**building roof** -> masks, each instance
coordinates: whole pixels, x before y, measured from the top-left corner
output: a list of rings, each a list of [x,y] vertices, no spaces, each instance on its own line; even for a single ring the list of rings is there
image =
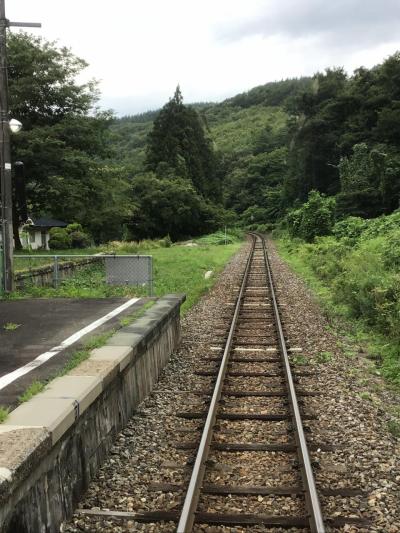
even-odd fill
[[[63,228],[67,226],[68,225],[66,222],[54,219],[48,218],[40,218],[36,219],[33,219],[34,224],[29,227],[34,228],[44,228],[59,227]]]

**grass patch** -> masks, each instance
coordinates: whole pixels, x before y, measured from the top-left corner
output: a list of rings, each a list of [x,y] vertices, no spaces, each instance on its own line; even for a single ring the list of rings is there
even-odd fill
[[[399,438],[400,438],[400,422],[396,420],[390,420],[388,423],[388,427],[389,431],[394,437]]]
[[[169,293],[186,293],[187,299],[181,309],[184,314],[215,282],[217,274],[222,270],[229,259],[241,246],[240,241],[225,246],[217,245],[207,245],[195,247],[178,246],[153,248],[144,250],[143,253],[153,256],[154,287],[154,295],[159,296]],[[104,269],[103,265],[91,265],[62,282],[59,288],[28,286],[22,290],[14,292],[11,297],[15,298],[28,297],[48,297],[89,298],[145,296],[146,288],[123,286],[110,286],[105,283]],[[210,270],[215,274],[209,279],[204,279],[204,273]]]
[[[37,394],[43,391],[46,385],[46,382],[36,381],[34,381],[24,392],[23,394],[19,396],[18,401],[19,403],[23,403],[28,401],[29,400]]]
[[[357,353],[356,351],[349,349],[345,349],[343,352],[345,356],[349,359],[352,359],[356,357]]]
[[[145,314],[148,309],[152,307],[155,303],[155,301],[154,300],[146,302],[140,309],[139,309],[133,313],[126,316],[120,319],[119,322],[121,327],[124,327],[129,325],[136,320],[140,318]]]
[[[322,351],[324,352],[321,352],[316,355],[316,359],[319,364],[322,364],[330,362],[332,360],[333,356],[332,352],[326,351]]]
[[[13,323],[11,322],[7,322],[3,327],[4,330],[9,331],[14,331],[20,327],[22,325],[20,324]]]
[[[55,376],[51,378],[48,382],[57,377],[60,377],[65,375],[84,361],[89,358],[91,351],[97,348],[104,346],[109,338],[116,332],[116,328],[109,331],[92,337],[86,341],[81,349],[74,352],[68,361],[64,366]]]
[[[0,424],[4,422],[7,418],[9,413],[9,409],[2,406],[0,406]]]
[[[291,361],[296,365],[301,366],[305,366],[309,365],[309,362],[305,356],[301,355],[295,355],[291,357]]]
[[[370,401],[370,402],[372,401],[372,397],[370,393],[368,391],[364,391],[360,393],[359,392],[359,397],[364,400]]]
[[[232,244],[239,241],[243,239],[244,232],[240,229],[227,229],[226,233],[223,231],[218,231],[214,233],[195,239],[195,242],[202,245],[217,245]]]
[[[115,333],[115,329],[110,331],[93,337],[88,340],[81,349],[74,352],[61,370],[51,376],[45,381],[34,381],[24,392],[18,399],[19,404],[23,403],[29,400],[39,393],[43,391],[48,384],[57,377],[62,377],[81,363],[89,358],[91,351],[104,345],[111,336]]]

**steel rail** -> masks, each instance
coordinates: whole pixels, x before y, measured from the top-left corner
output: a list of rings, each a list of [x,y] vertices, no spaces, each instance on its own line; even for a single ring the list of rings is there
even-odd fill
[[[251,263],[255,249],[256,237],[251,235],[253,240],[251,250],[247,261],[245,270],[228,336],[223,355],[221,364],[209,408],[208,413],[202,434],[193,469],[185,499],[177,528],[177,533],[189,533],[192,529],[195,519],[195,515],[204,478],[206,463],[208,456],[216,418],[218,406],[221,396],[234,334],[246,285]]]
[[[302,479],[305,489],[305,496],[306,504],[309,514],[310,529],[312,533],[325,533],[325,528],[319,498],[317,492],[308,449],[303,427],[300,411],[297,399],[291,370],[282,325],[280,318],[274,287],[270,264],[264,237],[260,236],[262,241],[264,254],[264,259],[267,271],[276,324],[278,332],[278,337],[285,376],[289,395],[290,407],[292,414],[295,438],[296,441]]]

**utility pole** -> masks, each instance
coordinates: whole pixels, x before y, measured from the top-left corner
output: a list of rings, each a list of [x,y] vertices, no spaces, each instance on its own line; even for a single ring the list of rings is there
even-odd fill
[[[13,258],[12,192],[10,141],[10,131],[8,101],[7,51],[6,50],[6,38],[7,28],[12,26],[19,27],[41,27],[41,24],[35,23],[11,22],[6,19],[5,12],[5,0],[0,0],[0,175],[1,197],[1,218],[3,257],[3,274],[2,279],[4,292],[12,292],[14,284]]]

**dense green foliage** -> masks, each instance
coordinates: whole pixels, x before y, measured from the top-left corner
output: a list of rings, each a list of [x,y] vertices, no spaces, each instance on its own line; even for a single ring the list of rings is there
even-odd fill
[[[317,235],[327,235],[331,233],[334,225],[335,211],[335,199],[331,197],[326,197],[315,191],[311,191],[307,201],[299,208],[290,212],[287,217],[288,228],[291,235],[295,237],[299,237],[308,242],[313,241]]]
[[[77,249],[83,249],[88,247],[91,242],[91,238],[83,229],[81,225],[77,223],[73,223],[64,228],[55,227],[50,229],[50,236],[49,245],[50,249],[63,250],[72,248]]]
[[[287,114],[283,108],[275,105],[278,100],[282,103],[309,83],[308,79],[268,84],[242,96],[247,101],[244,106],[232,99],[219,104],[209,104],[185,106],[192,111],[185,112],[192,116],[196,112],[206,133],[208,149],[213,145],[213,172],[207,172],[209,189],[197,185],[197,191],[211,198],[213,202],[222,203],[225,209],[232,213],[221,212],[217,224],[221,218],[230,221],[240,215],[245,223],[251,224],[251,213],[245,210],[259,206],[259,222],[263,222],[266,216],[270,222],[282,215],[284,211],[282,188],[286,165],[287,151],[286,142],[287,130],[286,126]],[[147,135],[153,130],[154,112],[136,117],[126,117],[115,122],[111,125],[113,146],[124,162],[137,172],[143,167],[146,160]],[[156,175],[165,174],[172,169],[170,165],[166,169],[164,165],[157,168]],[[171,101],[165,106],[170,114],[180,105]],[[174,165],[174,174],[184,175],[178,163]],[[274,98],[269,102],[269,92],[274,92]],[[178,142],[173,145],[180,147],[182,143]],[[149,135],[153,142],[155,136]],[[196,179],[192,183],[196,188]]]
[[[311,190],[336,197],[336,219],[351,215],[367,218],[391,212],[399,207],[400,181],[400,136],[398,103],[400,99],[400,55],[396,53],[372,69],[360,68],[350,77],[343,69],[329,69],[310,78],[286,80],[258,87],[220,103],[192,106],[197,110],[214,145],[217,177],[222,186],[224,208],[233,210],[245,226],[275,223],[306,200]],[[141,166],[145,158],[146,133],[151,130],[154,113],[128,118],[112,124],[116,149],[122,153],[118,136],[122,130],[134,143],[133,150],[123,156],[136,168]]]
[[[130,227],[132,235],[136,238],[152,238],[169,234],[174,241],[188,236],[206,233],[222,224],[222,218],[218,209],[215,205],[208,201],[196,190],[189,180],[181,177],[176,177],[172,174],[167,177],[161,177],[151,172],[136,175],[133,180],[132,187],[134,197],[140,206]]]
[[[132,206],[128,196],[129,187],[126,168],[110,162],[109,126],[111,117],[108,113],[99,113],[94,108],[98,96],[95,83],[78,84],[74,79],[87,64],[65,48],[59,49],[53,44],[29,35],[20,33],[8,35],[10,109],[12,116],[23,123],[23,130],[19,135],[12,137],[13,160],[24,161],[25,174],[22,186],[25,180],[28,214],[33,217],[46,215],[69,222],[77,221],[90,231],[97,241],[118,236],[123,222],[132,213]],[[14,222],[17,226],[23,222],[23,207],[14,202]]]
[[[306,244],[298,240],[283,241],[283,247],[289,254],[289,259],[294,257],[310,268],[314,276],[327,288],[336,312],[340,311],[363,324],[365,330],[382,336],[379,361],[385,374],[400,383],[400,211],[390,215],[368,220],[351,216],[333,226],[333,236],[318,237],[314,243]]]
[[[400,75],[400,54],[396,53],[381,64],[371,69],[360,68],[350,77],[341,69],[329,69],[324,73],[317,74],[310,89],[294,100],[291,106],[290,134],[291,144],[285,188],[288,198],[292,201],[306,199],[309,191],[313,189],[329,194],[338,194],[337,208],[339,216],[348,214],[369,217],[391,212],[399,206],[400,180],[400,129],[399,125]]]
[[[229,220],[229,214],[222,207],[221,184],[217,169],[217,163],[212,144],[206,133],[198,112],[192,107],[185,106],[178,86],[172,99],[170,99],[156,116],[153,124],[145,140],[145,153],[141,169],[132,176],[131,189],[137,208],[128,225],[130,233],[134,238],[157,237],[168,234],[174,240],[206,233],[221,226],[225,220]],[[141,165],[133,164],[133,168],[137,168]]]

